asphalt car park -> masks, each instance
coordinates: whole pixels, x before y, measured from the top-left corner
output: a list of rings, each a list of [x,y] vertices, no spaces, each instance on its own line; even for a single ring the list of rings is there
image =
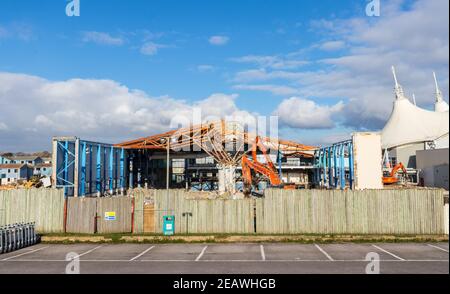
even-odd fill
[[[19,274],[23,273],[40,274],[64,274],[68,264],[74,261],[80,262],[80,273],[110,273],[115,274],[150,273],[168,273],[181,274],[186,273],[247,274],[256,273],[265,274],[290,273],[367,273],[367,265],[371,262],[379,262],[380,273],[430,273],[449,274],[448,243],[397,243],[363,244],[336,244],[256,243],[228,244],[67,244],[41,244],[0,255],[0,274]]]

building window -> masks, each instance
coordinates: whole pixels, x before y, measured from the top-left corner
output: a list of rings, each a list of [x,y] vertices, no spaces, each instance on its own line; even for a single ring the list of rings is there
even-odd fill
[[[195,159],[195,163],[201,165],[214,164],[214,159],[211,157],[207,157],[203,158],[197,158]]]
[[[18,169],[14,169],[14,173],[17,173],[18,171]]]
[[[12,170],[8,169],[8,173],[11,173],[11,171]]]

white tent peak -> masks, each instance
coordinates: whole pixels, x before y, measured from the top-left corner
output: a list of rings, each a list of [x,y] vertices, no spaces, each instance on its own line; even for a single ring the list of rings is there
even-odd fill
[[[415,95],[413,96],[414,100],[414,105],[410,100],[405,97],[403,90],[398,82],[395,72],[395,68],[391,67],[394,76],[395,86],[395,92],[396,98],[394,102],[391,115],[381,133],[382,137],[382,148],[387,149],[410,144],[439,140],[448,136],[449,132],[449,124],[448,105],[443,100],[439,101],[447,105],[447,111],[432,111],[420,108],[415,103]]]
[[[402,86],[399,84],[397,78],[395,68],[393,65],[391,68],[392,69],[392,73],[394,78],[395,86],[395,92],[396,98],[397,100],[406,99]]]
[[[435,72],[433,72],[433,74],[435,85],[436,92],[435,93],[436,97],[435,102],[435,111],[438,112],[444,112],[449,111],[449,106],[444,100],[442,96],[442,92],[440,90],[436,76]]]

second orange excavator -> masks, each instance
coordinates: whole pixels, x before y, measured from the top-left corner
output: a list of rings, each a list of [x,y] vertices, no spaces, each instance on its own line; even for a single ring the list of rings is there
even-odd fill
[[[404,178],[405,177],[407,176],[407,171],[405,167],[402,163],[398,163],[398,164],[394,166],[389,175],[383,177],[383,184],[387,185],[396,184],[399,182],[399,179],[397,175],[399,170],[402,170]]]

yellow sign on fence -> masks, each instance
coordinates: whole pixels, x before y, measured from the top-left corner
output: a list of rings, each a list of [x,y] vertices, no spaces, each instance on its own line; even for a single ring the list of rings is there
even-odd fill
[[[116,220],[116,212],[105,212],[105,220],[110,221]]]

